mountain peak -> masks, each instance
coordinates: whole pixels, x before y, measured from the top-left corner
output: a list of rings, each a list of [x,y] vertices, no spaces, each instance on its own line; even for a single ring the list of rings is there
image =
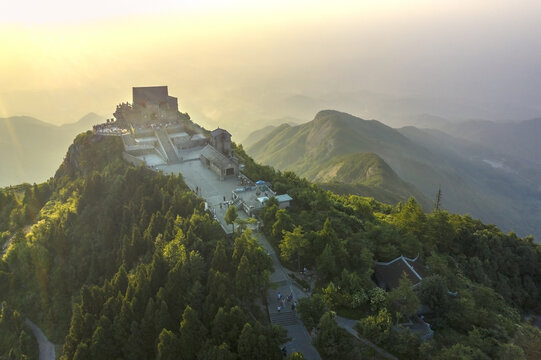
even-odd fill
[[[317,113],[314,118],[314,121],[321,120],[337,119],[340,120],[365,120],[347,113],[335,110],[327,109],[326,110],[322,110]]]
[[[90,112],[77,121],[76,121],[72,123],[65,124],[62,126],[66,126],[81,125],[90,127],[92,125],[103,122],[105,119],[104,117],[97,114],[93,112]]]
[[[103,119],[103,116],[101,116],[93,112],[89,112],[89,113],[83,116],[79,121],[79,122],[84,121],[96,119]]]

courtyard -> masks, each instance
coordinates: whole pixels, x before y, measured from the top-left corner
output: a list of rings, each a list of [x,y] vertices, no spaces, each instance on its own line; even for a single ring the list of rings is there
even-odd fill
[[[224,217],[229,205],[233,202],[233,191],[238,187],[239,181],[236,177],[232,176],[227,177],[222,181],[217,174],[202,164],[199,159],[199,155],[200,149],[190,149],[190,151],[181,151],[181,155],[183,162],[175,164],[165,165],[158,165],[153,168],[166,174],[182,174],[184,180],[190,189],[206,200],[209,211],[214,214],[217,221],[221,224],[224,231],[228,234],[233,233],[233,227],[225,222]],[[238,213],[240,218],[248,217],[239,209]]]

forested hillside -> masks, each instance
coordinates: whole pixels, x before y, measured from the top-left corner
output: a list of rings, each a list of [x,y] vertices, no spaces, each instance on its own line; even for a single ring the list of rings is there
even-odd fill
[[[44,184],[4,188],[0,193],[0,228],[2,244],[10,244],[0,263],[0,299],[3,303],[0,334],[16,333],[0,343],[0,355],[18,354],[36,355],[35,344],[21,322],[27,316],[37,323],[55,343],[62,345],[62,359],[256,359],[281,359],[280,345],[286,341],[284,329],[270,326],[261,300],[268,285],[272,262],[249,231],[239,226],[232,238],[225,238],[221,228],[204,209],[204,202],[188,189],[180,176],[167,176],[147,169],[128,166],[120,157],[122,146],[118,138],[100,137],[87,133],[77,137],[54,178]],[[261,213],[262,230],[275,247],[282,261],[293,270],[308,268],[314,275],[312,285],[300,277],[294,279],[302,286],[312,287],[312,296],[299,301],[299,315],[314,337],[314,343],[324,359],[359,359],[358,345],[337,324],[335,313],[358,321],[357,333],[403,359],[537,359],[541,350],[541,332],[523,319],[524,315],[541,313],[541,251],[530,237],[522,238],[468,217],[440,211],[425,213],[414,198],[393,207],[361,196],[332,194],[290,172],[280,172],[254,162],[239,145],[234,150],[249,178],[269,180],[277,193],[288,193],[294,199],[290,208],[281,210],[272,198]],[[397,288],[386,292],[375,285],[374,272],[375,261],[388,261],[400,255],[420,258],[428,274],[416,288],[404,277]],[[424,317],[435,333],[427,342],[402,327],[422,304],[431,308]]]
[[[524,314],[541,312],[541,250],[531,237],[521,238],[512,233],[504,234],[496,227],[471,218],[442,211],[424,213],[418,203],[412,198],[395,206],[385,205],[368,198],[353,196],[340,196],[327,192],[290,172],[277,172],[269,167],[258,165],[238,148],[237,153],[245,163],[245,172],[252,178],[268,179],[280,191],[286,191],[295,199],[290,209],[279,209],[276,203],[270,203],[262,215],[264,231],[281,253],[281,258],[294,269],[300,264],[316,271],[317,279],[313,296],[308,300],[301,301],[300,309],[305,325],[319,329],[315,344],[327,359],[349,358],[350,350],[344,334],[340,332],[330,310],[360,320],[357,330],[362,335],[404,359],[538,359],[541,352],[541,331],[522,320]],[[388,261],[401,255],[419,258],[427,267],[428,276],[414,289],[408,279],[401,279],[399,288],[386,292],[375,286],[373,277],[374,261]],[[434,331],[434,339],[425,342],[396,325],[405,321],[416,312],[421,303],[432,310],[424,316]]]
[[[254,359],[256,354],[263,352],[266,359],[281,359],[279,344],[284,342],[284,334],[280,329],[271,327],[258,306],[253,301],[267,285],[271,262],[249,232],[239,234],[232,240],[225,239],[221,228],[204,210],[203,201],[188,190],[181,177],[163,175],[144,168],[133,168],[124,163],[120,156],[122,146],[119,138],[96,137],[89,133],[78,136],[53,180],[42,185],[3,189],[1,198],[2,224],[2,241],[10,240],[11,244],[0,264],[0,299],[10,306],[36,322],[56,344],[63,344],[63,359],[145,359]],[[14,344],[1,342],[0,354],[8,354]],[[6,330],[4,322],[0,322],[0,330]]]
[[[0,306],[0,359],[38,359],[38,346],[30,328],[25,325],[24,320],[20,312],[10,308],[4,300]]]
[[[335,157],[323,163],[313,171],[310,171],[309,177],[324,188],[332,191],[338,194],[352,194],[375,198],[379,201],[390,204],[394,204],[406,200],[413,195],[417,200],[425,209],[429,209],[433,207],[433,202],[425,196],[413,186],[401,179],[382,158],[373,153],[354,153],[356,154],[340,155]]]

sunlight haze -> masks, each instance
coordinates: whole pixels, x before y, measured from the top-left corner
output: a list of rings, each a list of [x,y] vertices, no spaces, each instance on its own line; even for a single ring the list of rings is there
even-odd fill
[[[65,1],[3,3],[0,7],[0,40],[3,46],[0,62],[0,116],[29,115],[51,123],[74,122],[90,111],[110,117],[117,103],[130,100],[131,86],[168,85],[171,93],[178,97],[181,111],[186,111],[205,126],[229,126],[235,136],[246,136],[246,123],[258,127],[284,117],[292,117],[307,122],[322,108],[334,108],[393,124],[402,124],[407,116],[428,113],[456,120],[478,118],[501,121],[521,120],[540,115],[541,73],[537,65],[540,61],[541,35],[536,16],[541,7],[536,1],[478,1],[474,4],[464,1],[450,3],[442,1],[296,1],[255,2],[238,0],[225,4],[220,1],[187,2],[166,1],[161,3],[99,1],[91,3],[77,3]]]
[[[540,360],[541,348],[541,0],[62,0],[0,0],[0,360],[137,359],[235,360],[482,359]]]

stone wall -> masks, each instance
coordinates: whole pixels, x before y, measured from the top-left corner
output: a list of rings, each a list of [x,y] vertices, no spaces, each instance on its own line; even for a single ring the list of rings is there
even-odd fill
[[[136,166],[144,166],[145,164],[146,163],[142,160],[136,157],[125,152],[123,152],[122,155],[123,159],[128,162]]]

